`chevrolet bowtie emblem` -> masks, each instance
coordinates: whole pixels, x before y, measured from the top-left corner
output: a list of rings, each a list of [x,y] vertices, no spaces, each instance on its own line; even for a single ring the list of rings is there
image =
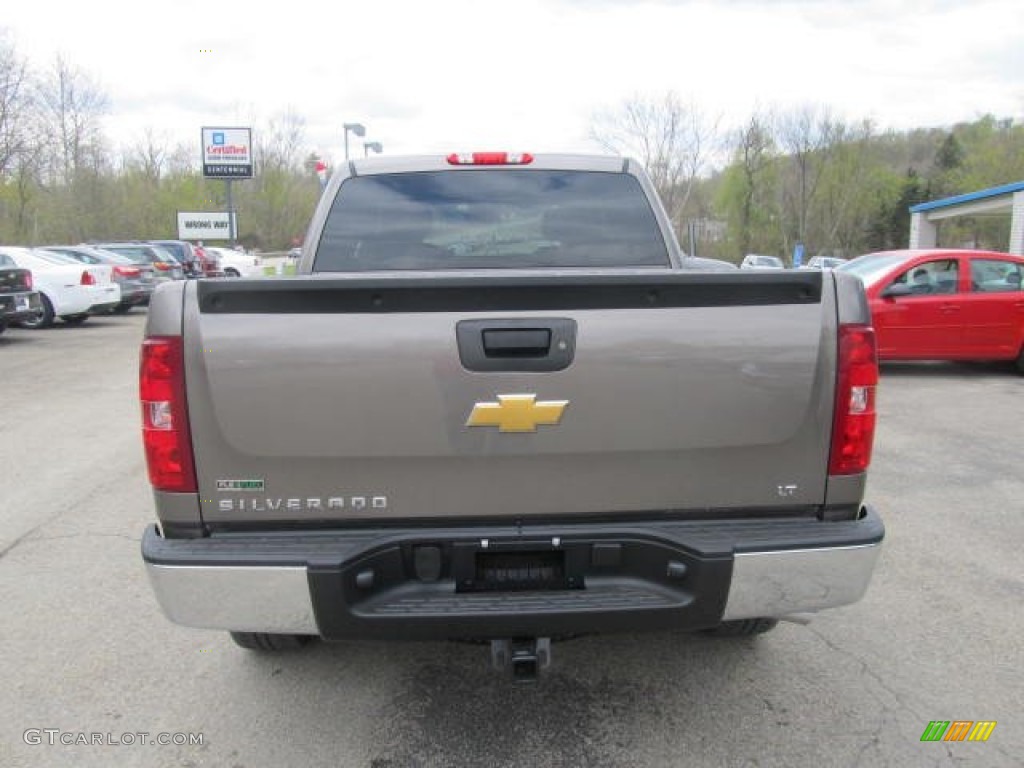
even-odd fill
[[[467,427],[486,426],[497,426],[500,432],[535,432],[538,425],[558,425],[569,401],[565,400],[536,402],[536,394],[515,394],[513,395],[498,395],[498,402],[483,402],[475,405],[466,423]]]

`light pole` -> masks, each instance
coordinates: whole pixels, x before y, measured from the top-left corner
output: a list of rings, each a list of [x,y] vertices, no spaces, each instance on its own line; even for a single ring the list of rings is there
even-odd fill
[[[344,129],[344,142],[345,158],[347,162],[349,159],[348,136],[350,131],[359,137],[364,137],[366,132],[365,126],[359,123],[346,123],[343,125]]]
[[[364,150],[364,157],[368,157],[369,153],[371,150],[378,154],[382,153],[382,144],[379,142],[363,142]]]

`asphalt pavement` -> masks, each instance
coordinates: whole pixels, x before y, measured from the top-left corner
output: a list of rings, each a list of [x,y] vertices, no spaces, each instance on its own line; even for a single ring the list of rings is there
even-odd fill
[[[1024,380],[1006,367],[932,364],[885,366],[879,394],[880,422],[868,493],[887,525],[886,541],[869,594],[858,604],[824,613],[808,626],[786,624],[758,639],[719,640],[676,632],[582,638],[554,645],[553,667],[536,686],[516,686],[489,669],[486,647],[454,643],[318,644],[297,653],[262,655],[238,650],[224,633],[177,627],[162,617],[148,586],[139,553],[140,534],[153,517],[138,428],[137,363],[144,316],[137,311],[126,317],[93,318],[83,326],[32,332],[13,329],[0,336],[0,766],[303,766],[424,767],[431,766],[1018,766],[1024,763],[1024,434]],[[921,742],[921,735],[931,720],[997,721],[986,743]]]

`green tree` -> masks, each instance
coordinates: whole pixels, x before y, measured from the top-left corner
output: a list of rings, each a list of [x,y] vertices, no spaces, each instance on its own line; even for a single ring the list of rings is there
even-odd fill
[[[780,164],[774,133],[775,127],[770,113],[754,112],[744,125],[732,134],[732,162],[721,175],[715,200],[719,215],[726,221],[726,240],[719,256],[736,262],[748,253],[782,253],[782,240],[779,220],[778,191]]]
[[[908,168],[902,178],[897,181],[898,191],[894,199],[884,198],[880,200],[869,227],[869,235],[865,245],[871,250],[903,249],[909,246],[910,207],[925,201],[927,188],[925,182],[913,168]],[[887,171],[891,178],[893,172]]]

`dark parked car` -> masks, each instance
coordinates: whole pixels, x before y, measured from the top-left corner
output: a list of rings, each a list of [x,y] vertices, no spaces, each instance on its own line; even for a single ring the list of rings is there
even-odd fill
[[[0,334],[4,331],[8,325],[35,318],[42,309],[39,293],[33,290],[31,270],[19,268],[9,256],[0,253]]]
[[[157,283],[185,279],[185,269],[182,263],[169,251],[159,246],[147,243],[119,242],[121,243],[102,243],[90,244],[91,247],[109,251],[127,257],[134,263],[151,265],[154,269],[154,277]]]
[[[179,240],[155,240],[150,242],[171,252],[179,262],[185,265],[187,275],[191,277],[215,277],[224,275],[216,255],[202,246]]]
[[[112,267],[112,280],[121,286],[121,301],[112,311],[119,314],[125,313],[135,306],[148,305],[152,293],[157,283],[154,265],[135,262],[129,257],[114,252],[88,246],[47,246],[43,249],[68,256],[84,264],[105,264]]]

